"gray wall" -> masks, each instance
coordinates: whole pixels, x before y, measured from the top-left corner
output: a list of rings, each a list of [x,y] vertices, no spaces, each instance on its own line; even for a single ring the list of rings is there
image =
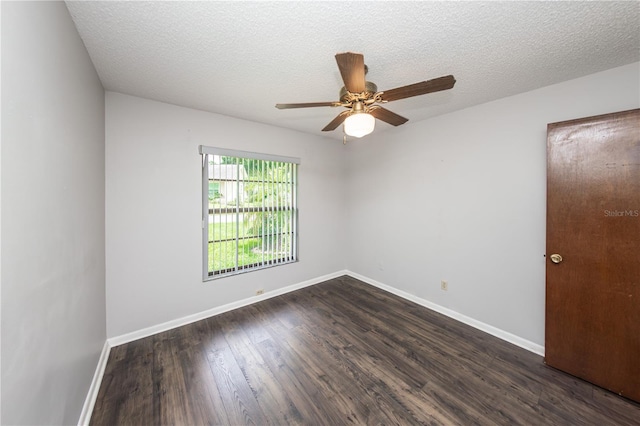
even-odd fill
[[[345,269],[344,218],[346,213],[344,195],[344,147],[341,142],[284,129],[107,91],[106,104],[107,331],[110,338],[256,296],[256,290],[273,291]],[[206,282],[202,282],[201,179],[201,158],[198,152],[198,144],[300,158],[298,199],[299,215],[299,262]]]
[[[107,233],[107,308],[108,337],[115,337],[251,297],[259,287],[269,291],[346,269],[497,329],[500,337],[522,339],[525,346],[542,352],[544,341],[544,309],[546,145],[546,123],[639,107],[638,62],[599,73],[459,111],[350,142],[345,148],[340,142],[112,92],[107,93],[106,129]],[[300,157],[300,263],[203,283],[200,277],[200,165],[196,147],[200,144]],[[449,291],[440,291],[440,280],[449,281]]]
[[[2,2],[2,152],[1,165],[2,223],[1,271],[2,289],[1,316],[2,356],[2,424],[73,424],[77,422],[106,338],[105,305],[104,200],[104,90],[63,2]]]
[[[546,170],[546,127],[548,123],[640,107],[639,62],[411,124],[349,144],[347,242],[347,267],[352,271],[538,345],[544,345]],[[448,292],[440,289],[441,279],[448,281]]]

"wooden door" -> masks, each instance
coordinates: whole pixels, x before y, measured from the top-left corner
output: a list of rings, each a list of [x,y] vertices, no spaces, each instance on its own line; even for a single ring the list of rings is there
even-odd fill
[[[545,360],[547,364],[634,400],[640,401],[640,109],[548,125],[547,157],[548,165]]]

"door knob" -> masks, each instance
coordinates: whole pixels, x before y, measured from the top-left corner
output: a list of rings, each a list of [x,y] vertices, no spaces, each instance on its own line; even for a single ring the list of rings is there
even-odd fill
[[[563,259],[561,255],[559,254],[553,254],[550,256],[550,260],[554,263],[557,264],[561,263]]]

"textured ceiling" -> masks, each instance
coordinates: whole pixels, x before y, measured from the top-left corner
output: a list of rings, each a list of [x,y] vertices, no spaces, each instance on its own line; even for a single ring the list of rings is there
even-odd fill
[[[384,90],[450,74],[456,76],[457,84],[452,90],[388,103],[387,108],[408,118],[407,126],[430,117],[640,60],[640,2],[235,2],[129,2],[68,1],[67,5],[106,90],[119,92],[324,136],[341,138],[341,128],[327,134],[320,131],[341,109],[327,107],[292,110],[276,110],[274,103],[336,101],[342,83],[334,57],[335,53],[349,51],[363,53],[369,69],[368,79]],[[375,132],[393,131],[393,127],[378,121]]]

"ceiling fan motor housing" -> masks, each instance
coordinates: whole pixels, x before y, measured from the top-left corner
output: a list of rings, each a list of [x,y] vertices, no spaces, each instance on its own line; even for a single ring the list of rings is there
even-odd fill
[[[361,100],[366,100],[372,97],[377,91],[377,85],[371,82],[367,81],[365,83],[365,91],[361,93],[364,95]],[[340,91],[340,102],[349,102],[348,94],[349,94],[348,90],[343,86]]]

